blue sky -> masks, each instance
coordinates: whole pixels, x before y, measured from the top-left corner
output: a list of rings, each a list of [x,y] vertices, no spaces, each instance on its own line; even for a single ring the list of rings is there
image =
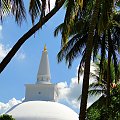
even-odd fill
[[[38,31],[31,37],[27,40],[14,57],[8,65],[1,74],[0,77],[0,113],[6,110],[23,99],[25,95],[25,84],[34,83],[36,82],[37,78],[37,74],[41,56],[45,43],[47,46],[48,54],[49,58],[51,75],[51,82],[54,83],[58,83],[58,85],[60,89],[60,96],[59,100],[60,102],[65,104],[73,109],[77,112],[79,112],[79,101],[77,101],[77,99],[81,93],[82,83],[78,85],[77,82],[77,67],[79,63],[80,58],[76,59],[73,63],[72,67],[69,70],[64,60],[63,62],[58,64],[57,59],[57,53],[59,52],[60,48],[61,41],[61,37],[59,34],[59,36],[55,38],[53,33],[55,29],[59,24],[63,22],[64,18],[64,10],[63,8],[51,19]],[[23,34],[29,30],[32,26],[31,20],[29,15],[27,15],[27,22],[23,22],[22,26],[20,27],[14,22],[14,18],[12,17],[8,17],[4,18],[4,22],[3,23],[0,27],[0,61],[3,59],[6,54],[12,47]],[[89,102],[90,104],[93,100],[93,99],[92,97]],[[28,6],[27,1],[25,4],[28,9]]]
[[[48,21],[45,25],[30,38],[24,44],[8,65],[1,74],[0,77],[0,89],[1,87],[0,94],[0,102],[3,103],[7,103],[10,99],[14,98],[20,101],[23,97],[24,99],[25,92],[25,88],[24,84],[31,83],[35,83],[37,79],[37,73],[43,48],[46,43],[47,47],[49,58],[51,74],[51,81],[54,83],[67,82],[68,86],[70,84],[71,78],[75,77],[76,75],[76,69],[78,65],[78,61],[76,60],[73,64],[72,68],[68,70],[67,66],[64,61],[58,65],[57,60],[57,54],[60,49],[61,39],[59,34],[59,36],[55,38],[53,33],[56,27],[63,21],[64,17],[64,11],[62,8],[53,18]],[[0,60],[2,60],[6,54],[12,47],[23,34],[29,30],[32,26],[31,20],[29,15],[27,15],[27,22],[23,22],[23,23],[20,28],[15,22],[13,17],[8,17],[4,18],[4,21],[0,28]],[[26,7],[28,7],[26,2]]]

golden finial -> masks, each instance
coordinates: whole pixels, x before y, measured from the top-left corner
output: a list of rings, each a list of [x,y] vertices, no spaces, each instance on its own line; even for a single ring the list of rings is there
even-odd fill
[[[44,52],[47,51],[46,44],[44,46]]]

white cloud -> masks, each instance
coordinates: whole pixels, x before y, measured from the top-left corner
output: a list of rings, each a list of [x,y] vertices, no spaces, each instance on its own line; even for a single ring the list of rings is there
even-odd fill
[[[0,25],[0,39],[2,39],[3,38],[2,33],[2,25]]]
[[[80,77],[80,82],[78,85],[78,81],[77,76],[73,78],[72,78],[69,85],[68,85],[66,81],[65,82],[61,82],[57,84],[58,92],[59,96],[58,98],[58,102],[63,103],[63,101],[71,106],[71,108],[75,108],[79,110],[80,102],[78,99],[82,92],[82,84],[83,76]],[[22,103],[20,102],[24,100],[17,100],[14,98],[8,101],[10,102],[7,103],[0,103],[0,113],[2,113],[6,111],[12,107],[13,106],[19,103]],[[88,106],[89,106],[99,98],[101,96],[89,96],[88,99]],[[90,80],[90,83],[94,81],[92,77]],[[95,68],[90,69],[93,70],[95,70]]]
[[[73,79],[72,77],[71,82],[69,86],[65,84],[67,83],[65,82],[58,83],[59,97],[58,101],[60,101],[64,100],[65,101],[66,99],[66,103],[67,101],[70,106],[71,104],[73,108],[74,105],[74,107],[79,109],[80,101],[78,99],[82,92],[82,79],[81,81],[78,85],[77,80],[78,82],[77,77],[74,78]],[[88,102],[88,106],[89,106],[99,98],[99,96],[94,96],[90,97],[89,95]],[[64,86],[66,87],[63,87]]]
[[[53,9],[55,5],[55,0],[50,0],[51,9]]]
[[[58,88],[59,97],[58,101],[66,100],[66,101],[70,106],[71,104],[73,108],[74,105],[74,107],[79,109],[80,104],[80,100],[78,100],[78,99],[82,92],[82,84],[83,76],[80,77],[80,82],[78,85],[78,79],[76,74],[76,77],[72,78],[69,86],[67,83],[68,82],[61,82],[57,84]],[[87,105],[88,107],[100,97],[101,96],[89,96],[88,99],[88,105]],[[93,71],[97,69],[93,66],[93,65],[92,63],[91,71],[94,72],[96,71]],[[91,84],[94,80],[92,77],[90,80],[90,82]]]
[[[2,26],[0,24],[0,31],[2,31]]]
[[[0,44],[0,61],[3,59],[8,52],[9,50],[9,48],[5,47],[1,42]],[[0,24],[0,39],[2,39],[2,26]]]
[[[1,42],[0,45],[0,61],[6,56],[10,49],[10,48],[5,47]]]
[[[55,0],[50,0],[50,10],[52,10],[54,8],[55,4]],[[48,4],[47,5],[46,14],[48,14],[49,13]]]
[[[3,59],[7,54],[10,50],[12,48],[8,47],[8,45],[5,46],[4,44],[0,43],[0,61],[4,60]],[[26,54],[25,53],[20,51],[20,52],[17,53],[15,57],[16,58],[19,60],[24,60],[26,58]]]
[[[80,84],[78,84],[77,79],[77,77],[74,78],[73,79],[72,77],[71,82],[69,86],[68,85],[66,82],[62,82],[57,84],[59,93],[59,97],[58,101],[61,102],[63,100],[67,102],[68,104],[73,106],[79,108],[79,103],[78,99],[81,93],[81,89],[82,85],[80,81]]]
[[[16,56],[17,59],[20,60],[24,60],[26,58],[26,54],[23,52],[18,52],[18,54]]]
[[[15,105],[19,103],[21,103],[21,101],[19,100],[14,99],[16,98],[12,98],[12,99],[7,102],[9,103],[4,103],[0,102],[0,114],[3,114],[4,113],[9,109]]]
[[[10,50],[12,48],[8,45],[4,45],[6,44],[1,43],[1,40],[0,43],[0,63],[7,54]],[[16,54],[16,58],[19,60],[24,60],[26,57],[25,53],[20,51]],[[0,24],[0,41],[2,38],[3,40],[2,31],[2,26]]]

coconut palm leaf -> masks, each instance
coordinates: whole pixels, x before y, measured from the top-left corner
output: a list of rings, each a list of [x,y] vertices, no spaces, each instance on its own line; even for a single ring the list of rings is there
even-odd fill
[[[93,82],[95,83],[91,83],[89,86],[89,89],[95,89],[99,88],[103,89],[107,88],[105,86],[107,85],[101,82]]]
[[[2,20],[4,15],[8,15],[10,12],[10,4],[8,4],[4,1],[2,1],[0,0],[0,17],[2,22]]]
[[[22,21],[25,20],[26,20],[26,14],[24,5],[23,0],[0,0],[0,17],[2,21],[3,17],[11,13],[13,16],[14,14],[15,20],[17,23],[17,24],[21,25]]]
[[[14,16],[15,14],[15,21],[19,24],[21,24],[23,19],[26,19],[25,7],[24,6],[23,0],[11,0],[12,6],[12,12]]]
[[[93,90],[89,90],[88,93],[90,96],[96,95],[94,96],[98,95],[98,96],[105,93],[105,90],[101,89],[95,89]]]
[[[67,0],[66,5],[66,11],[64,21],[64,29],[62,31],[62,35],[61,46],[62,46],[68,42],[68,37],[70,30],[71,26],[73,26],[73,21],[75,17],[74,13],[75,11],[74,12],[75,7],[74,9],[75,5],[75,4],[74,0]]]
[[[35,20],[39,15],[40,17],[40,12],[42,9],[42,5],[40,1],[41,0],[30,0],[29,9],[29,11],[31,18],[33,25]]]
[[[87,39],[87,35],[86,35],[82,37],[74,44],[73,48],[72,46],[71,48],[65,57],[66,61],[67,63],[68,61],[68,67],[70,67],[75,58],[79,57],[80,55],[81,54],[82,54],[85,49],[85,44]]]
[[[80,7],[82,9],[85,4],[83,4],[83,0],[74,0],[76,1],[72,0],[67,0],[66,3],[66,11],[64,21],[64,29],[62,31],[62,35],[61,46],[65,46],[63,45],[66,44],[68,42],[68,38],[70,34],[71,36],[71,29],[76,28],[74,27],[76,19],[78,19],[78,18],[80,11]]]
[[[77,56],[77,54],[79,54],[85,44],[87,36],[88,35],[86,35],[82,37],[81,36],[80,34],[75,34],[77,35],[73,35],[75,36],[71,38],[68,42],[68,43],[65,44],[58,54],[58,61],[59,63],[62,59],[63,61],[64,56],[66,60],[66,62],[67,62],[71,63],[69,65],[70,67],[72,60],[73,59],[76,57],[73,58],[73,56]],[[76,52],[76,53],[72,50],[74,49]],[[70,59],[67,57],[72,57]]]
[[[64,23],[62,23],[58,26],[57,26],[54,32],[54,35],[55,37],[58,36],[59,31],[61,34],[62,32],[64,27]]]
[[[29,11],[31,18],[33,26],[36,19],[37,18],[39,17],[39,19],[43,18],[45,15],[47,10],[50,11],[50,0],[30,0],[29,9]]]

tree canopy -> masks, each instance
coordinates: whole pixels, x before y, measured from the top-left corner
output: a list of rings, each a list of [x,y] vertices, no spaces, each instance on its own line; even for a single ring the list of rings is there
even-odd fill
[[[120,29],[120,23],[119,19],[120,13],[117,8],[120,7],[120,1],[118,0],[56,0],[56,3],[54,8],[50,11],[50,0],[30,0],[29,3],[29,11],[33,25],[34,26],[20,38],[7,55],[0,64],[0,73],[1,73],[16,53],[26,40],[30,37],[46,23],[64,4],[65,2],[65,7],[66,11],[64,21],[56,30],[55,35],[57,35],[58,31],[60,31],[62,35],[61,44],[61,48],[62,48],[59,54],[58,53],[59,61],[60,61],[65,57],[66,61],[68,61],[70,67],[70,64],[71,66],[73,60],[81,53],[83,56],[81,60],[80,61],[80,66],[78,72],[78,79],[81,65],[85,66],[84,67],[84,70],[83,85],[81,101],[79,119],[81,120],[85,120],[88,94],[89,83],[90,67],[90,63],[93,55],[93,61],[96,56],[101,51],[100,67],[100,71],[102,74],[104,67],[101,66],[103,66],[103,62],[106,54],[108,59],[107,76],[107,95],[108,99],[107,99],[109,102],[110,94],[110,88],[111,78],[110,74],[111,70],[110,66],[111,62],[111,59],[113,59],[115,70],[116,75],[118,71],[117,66],[118,63],[116,53],[119,53],[120,39],[119,41]],[[0,1],[1,11],[3,14],[1,14],[1,21],[5,12],[8,14],[8,13],[12,13],[15,17],[15,21],[19,24],[21,24],[22,20],[25,19],[25,13],[26,15],[24,4],[22,0],[3,0],[5,1]],[[49,13],[46,14],[45,9],[46,11],[46,5],[48,4]],[[35,24],[35,21],[37,17],[39,21]]]

